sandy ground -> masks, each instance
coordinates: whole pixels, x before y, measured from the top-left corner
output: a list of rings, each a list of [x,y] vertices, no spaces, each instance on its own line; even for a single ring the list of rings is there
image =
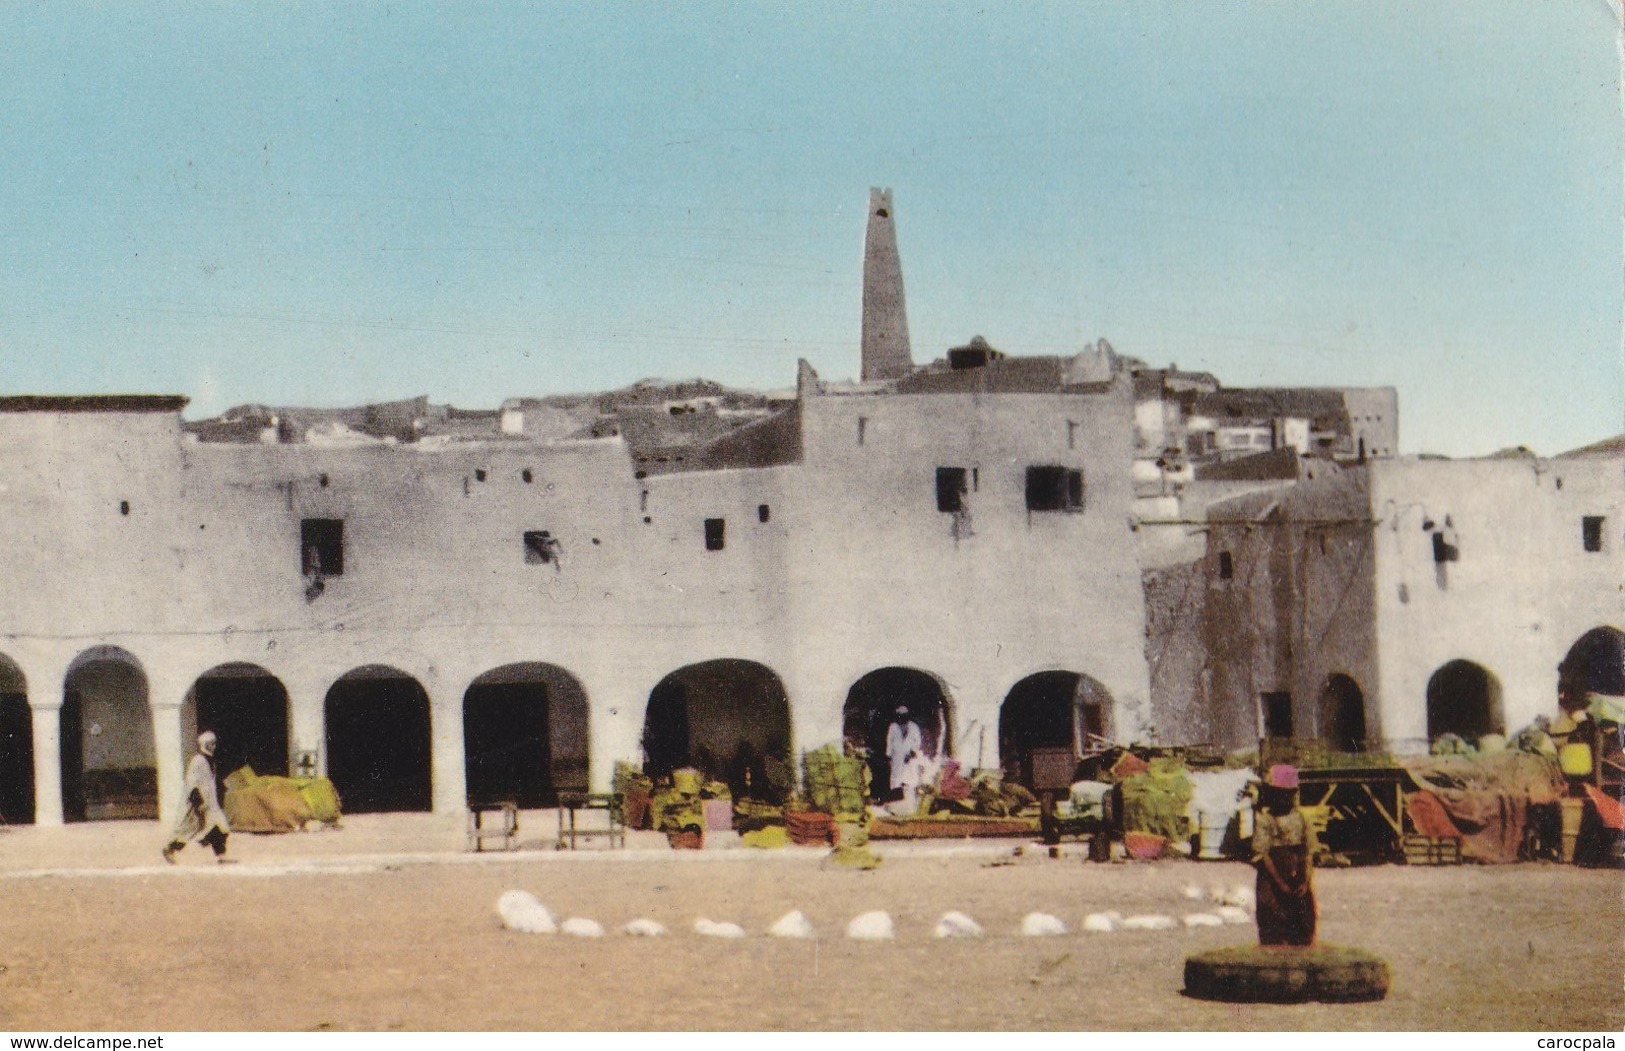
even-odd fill
[[[1625,1026],[1625,880],[1620,873],[1543,865],[1329,870],[1318,874],[1322,940],[1365,947],[1390,961],[1394,989],[1383,1003],[1355,1005],[1234,1006],[1182,997],[1182,960],[1189,952],[1250,940],[1251,927],[1086,934],[1080,924],[1087,911],[1195,912],[1183,889],[1251,883],[1244,864],[1188,862],[1088,864],[1075,852],[1050,860],[1039,847],[1011,859],[1011,845],[878,845],[887,861],[872,873],[826,867],[818,850],[665,852],[658,838],[636,837],[629,850],[470,855],[461,850],[460,825],[423,814],[351,818],[342,832],[232,839],[238,866],[218,867],[192,847],[172,869],[157,862],[163,829],[151,822],[0,832],[0,1030],[59,1030],[973,1030],[1047,1029],[1618,1030]],[[516,934],[500,927],[493,905],[504,889],[532,891],[560,916],[592,917],[612,932],[602,940]],[[896,941],[864,944],[843,937],[848,919],[873,908],[896,918]],[[766,938],[765,928],[793,907],[808,914],[820,936],[809,943]],[[981,940],[939,940],[931,929],[949,909],[967,912],[987,929]],[[1030,910],[1059,915],[1074,933],[1052,938],[1021,938],[1016,928]],[[739,922],[751,935],[740,942],[703,938],[691,930],[698,917]],[[664,939],[633,939],[615,930],[635,917],[656,918],[673,932]],[[551,819],[526,815],[537,849],[551,841]]]

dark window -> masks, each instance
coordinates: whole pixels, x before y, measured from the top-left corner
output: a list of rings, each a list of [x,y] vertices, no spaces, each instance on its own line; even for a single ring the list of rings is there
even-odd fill
[[[1084,508],[1083,472],[1063,466],[1041,466],[1028,466],[1026,474],[1026,506],[1029,511],[1060,511],[1081,512]]]
[[[759,522],[766,523],[770,521],[770,506],[766,503],[758,505],[757,514]]]
[[[724,549],[725,543],[725,519],[719,518],[711,518],[704,521],[705,548],[709,551],[719,551]]]
[[[861,445],[865,444],[866,435],[868,420],[866,417],[858,417],[857,424],[857,444]]]
[[[1233,579],[1233,560],[1231,552],[1227,551],[1221,551],[1219,555],[1219,578],[1225,580]]]
[[[967,470],[959,467],[938,467],[936,471],[936,499],[938,512],[957,513],[964,509],[964,497],[967,492]]]
[[[343,575],[343,519],[303,519],[301,525],[301,545],[302,549],[301,570],[303,574],[330,577]]]
[[[1604,516],[1583,516],[1582,521],[1582,538],[1584,550],[1588,552],[1598,552],[1602,551],[1603,529],[1605,521]]]
[[[1291,693],[1284,692],[1267,692],[1262,694],[1265,736],[1271,738],[1291,738],[1293,730],[1293,719]]]
[[[487,477],[487,472],[484,468],[474,470],[474,474],[477,481],[482,482],[486,481]]]
[[[1459,560],[1459,549],[1451,542],[1452,536],[1443,531],[1435,531],[1432,535],[1434,562],[1439,563],[1453,562]]]
[[[521,475],[523,483],[529,484],[533,482],[533,472],[527,468],[522,470]]]

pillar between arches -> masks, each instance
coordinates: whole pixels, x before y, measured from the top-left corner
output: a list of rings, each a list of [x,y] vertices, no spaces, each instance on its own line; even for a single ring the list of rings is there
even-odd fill
[[[35,824],[42,827],[61,827],[64,823],[62,792],[60,715],[62,699],[59,695],[53,698],[55,704],[36,704],[30,701],[33,746],[34,752]]]

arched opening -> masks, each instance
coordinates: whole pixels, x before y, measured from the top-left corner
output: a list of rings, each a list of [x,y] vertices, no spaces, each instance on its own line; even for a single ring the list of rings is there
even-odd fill
[[[467,798],[472,804],[511,801],[524,809],[556,806],[560,790],[584,791],[588,785],[588,701],[579,681],[561,668],[540,662],[506,665],[479,676],[464,693],[463,716]]]
[[[698,768],[707,780],[725,781],[736,798],[753,798],[783,803],[793,786],[789,702],[778,675],[758,663],[728,658],[688,666],[666,676],[649,695],[643,737],[646,774],[659,779],[682,767]]]
[[[887,730],[898,716],[915,723],[920,729],[921,749],[929,758],[940,759],[950,754],[952,737],[951,706],[944,686],[934,675],[915,669],[889,666],[864,675],[850,689],[843,708],[843,735],[850,746],[865,750],[871,771],[872,793],[878,799],[891,793],[891,764],[886,752]]]
[[[260,666],[244,663],[231,663],[215,667],[198,678],[189,691],[182,707],[182,745],[188,759],[197,734],[209,729],[218,737],[214,768],[222,778],[246,765],[258,774],[283,775],[289,773],[289,719],[287,691],[280,680]]]
[[[1577,638],[1558,666],[1558,697],[1560,706],[1567,711],[1577,711],[1586,708],[1592,693],[1612,697],[1625,696],[1625,632],[1614,626],[1600,626],[1589,630]]]
[[[432,805],[430,700],[422,686],[408,674],[386,666],[368,666],[348,672],[331,687],[325,699],[325,727],[328,776],[339,793],[345,813],[428,811]]]
[[[60,729],[63,808],[65,821],[152,819],[159,816],[154,740],[146,677],[137,660],[123,649],[108,646],[89,649],[75,660],[65,679]]]
[[[1365,751],[1367,731],[1363,693],[1353,678],[1340,673],[1329,675],[1320,697],[1319,708],[1322,741],[1333,751],[1351,753]]]
[[[1430,742],[1447,733],[1452,733],[1471,743],[1488,733],[1504,733],[1500,685],[1493,675],[1480,665],[1466,660],[1453,660],[1440,667],[1430,678],[1426,687],[1427,731]]]
[[[34,779],[34,759],[31,712],[27,700],[26,680],[20,668],[0,654],[0,822],[7,824],[33,824],[35,802]]]
[[[1105,743],[1111,696],[1102,684],[1088,676],[1068,671],[1047,671],[1031,675],[1014,684],[1001,705],[999,721],[999,744],[1001,764],[1006,778],[1032,789],[1032,754],[1035,749],[1068,748],[1076,758]]]

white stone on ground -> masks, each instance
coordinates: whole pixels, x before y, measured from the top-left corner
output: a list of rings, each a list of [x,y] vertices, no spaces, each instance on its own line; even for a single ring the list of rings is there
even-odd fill
[[[658,922],[648,918],[638,918],[627,923],[623,928],[623,932],[628,935],[642,937],[653,937],[664,936],[667,932],[666,928]]]
[[[507,890],[498,898],[497,911],[505,927],[522,933],[551,934],[557,930],[555,919],[549,910],[529,892],[520,890]]]
[[[1065,935],[1067,931],[1065,924],[1059,918],[1049,914],[1034,912],[1024,917],[1021,926],[1021,932],[1024,936],[1033,937]]]
[[[1091,932],[1110,932],[1116,930],[1119,922],[1109,913],[1091,913],[1084,918],[1083,930]]]
[[[1178,924],[1172,917],[1156,914],[1146,914],[1127,917],[1122,922],[1121,927],[1126,930],[1146,930],[1153,931],[1174,929]]]
[[[1238,906],[1228,905],[1221,905],[1214,911],[1226,924],[1245,924],[1251,922],[1252,918],[1250,913],[1245,909]]]
[[[848,924],[847,933],[848,938],[860,940],[888,940],[894,937],[894,928],[892,918],[884,911],[870,911],[856,917]]]
[[[598,923],[590,919],[576,917],[565,920],[559,930],[564,934],[577,937],[594,938],[604,937],[604,928]]]
[[[694,928],[695,932],[704,936],[731,939],[745,938],[745,931],[737,924],[729,922],[716,922],[703,918],[696,921]]]
[[[795,910],[786,914],[773,924],[768,933],[773,937],[807,939],[815,936],[812,925],[805,915],[799,910]]]
[[[1216,927],[1224,925],[1224,920],[1215,913],[1194,913],[1183,916],[1183,923],[1186,928],[1209,927]]]
[[[983,928],[972,918],[963,912],[951,911],[941,918],[935,928],[935,936],[939,938],[974,938],[983,936]]]

